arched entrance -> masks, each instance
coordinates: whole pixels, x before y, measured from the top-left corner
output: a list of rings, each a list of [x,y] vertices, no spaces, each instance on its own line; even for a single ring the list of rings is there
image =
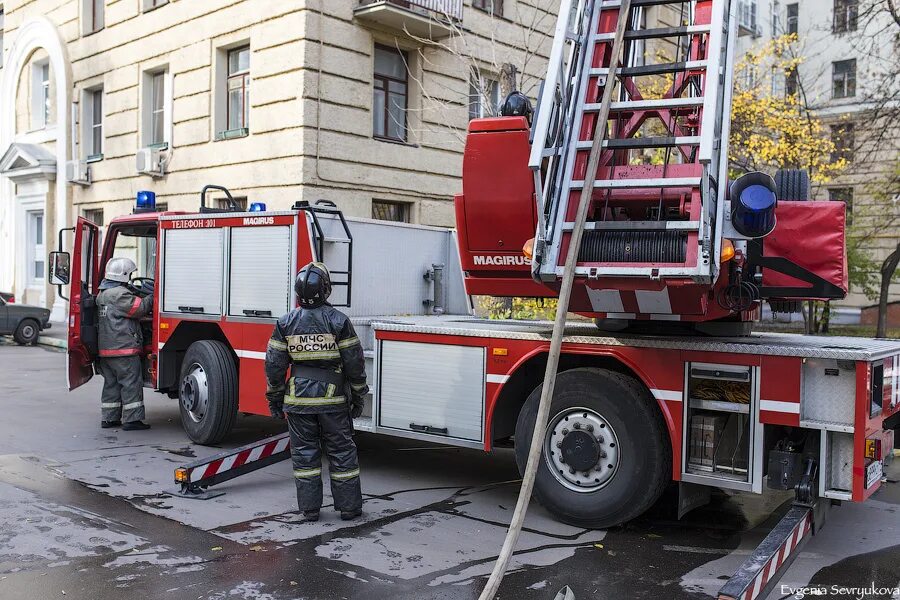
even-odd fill
[[[0,226],[0,255],[14,258],[0,262],[0,290],[13,291],[18,295],[27,295],[30,302],[35,298],[53,310],[51,319],[64,322],[66,307],[39,270],[47,265],[35,253],[55,249],[58,229],[70,226],[70,206],[65,171],[71,140],[71,70],[67,50],[55,25],[44,17],[28,18],[17,30],[0,76],[0,156]],[[36,51],[47,52],[48,78],[52,78],[54,112],[45,127],[17,132],[18,109],[16,104],[23,73]],[[70,236],[66,235],[62,241],[68,247]]]

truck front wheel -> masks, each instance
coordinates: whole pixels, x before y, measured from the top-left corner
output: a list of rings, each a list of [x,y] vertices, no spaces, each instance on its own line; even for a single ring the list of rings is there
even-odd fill
[[[671,477],[671,452],[664,421],[656,403],[644,387],[631,377],[603,369],[579,368],[558,374],[550,410],[550,419],[543,443],[542,455],[535,482],[535,495],[539,502],[564,522],[582,527],[605,528],[626,522],[645,512],[660,496]],[[524,472],[541,392],[540,384],[529,396],[517,420],[515,440],[515,455],[520,472]]]
[[[214,444],[222,440],[232,429],[237,415],[237,370],[230,351],[226,345],[218,341],[202,340],[193,343],[187,350],[182,364],[179,391],[179,400],[181,419],[185,431],[193,442],[206,445]]]

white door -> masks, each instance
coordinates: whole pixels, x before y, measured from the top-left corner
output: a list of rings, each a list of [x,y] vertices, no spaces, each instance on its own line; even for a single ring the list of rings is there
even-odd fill
[[[28,210],[26,214],[26,279],[28,287],[39,288],[43,289],[45,282],[45,276],[46,266],[45,262],[46,252],[44,224],[44,210]]]

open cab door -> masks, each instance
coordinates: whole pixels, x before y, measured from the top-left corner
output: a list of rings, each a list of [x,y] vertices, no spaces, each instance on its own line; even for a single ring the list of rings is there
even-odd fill
[[[93,362],[98,352],[98,318],[96,300],[99,285],[98,261],[99,227],[91,222],[79,217],[74,229],[73,252],[71,263],[71,284],[69,302],[68,353],[68,387],[70,391],[82,385],[91,379],[94,371]]]

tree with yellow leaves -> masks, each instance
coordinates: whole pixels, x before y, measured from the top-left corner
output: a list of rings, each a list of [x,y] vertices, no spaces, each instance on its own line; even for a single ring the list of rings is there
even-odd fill
[[[732,100],[732,116],[729,153],[729,159],[734,174],[750,171],[773,172],[778,169],[807,169],[813,182],[824,184],[846,167],[846,161],[842,157],[832,161],[835,146],[821,121],[807,108],[801,86],[797,85],[784,91],[783,81],[799,81],[794,75],[803,58],[795,55],[794,46],[797,39],[795,33],[771,39],[760,47],[747,52],[735,65],[735,82]]]

